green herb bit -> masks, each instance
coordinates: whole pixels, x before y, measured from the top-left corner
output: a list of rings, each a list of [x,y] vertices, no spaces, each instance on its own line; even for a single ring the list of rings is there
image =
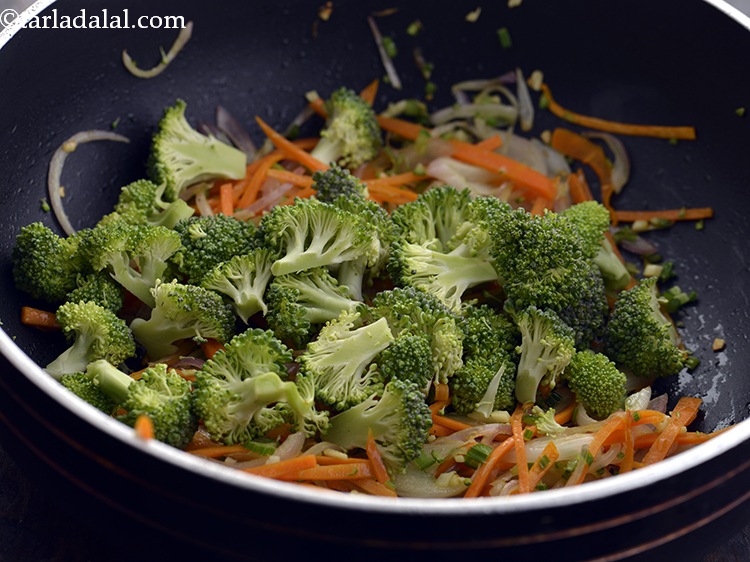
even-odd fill
[[[268,456],[273,455],[276,449],[275,445],[271,442],[265,442],[258,440],[254,441],[249,441],[245,443],[244,447],[250,451],[255,453],[261,456]]]
[[[393,38],[389,36],[384,36],[382,39],[382,44],[384,48],[387,55],[391,58],[395,58],[398,54],[398,50],[395,42]]]
[[[703,219],[699,220],[695,223],[695,229],[700,231],[704,229],[705,225],[705,223]]]
[[[686,366],[688,370],[693,370],[698,367],[701,361],[700,359],[694,356],[689,356],[685,361],[685,366]]]
[[[549,100],[547,96],[543,94],[539,97],[538,107],[541,109],[546,109],[549,105]]]
[[[407,34],[411,36],[417,36],[423,29],[423,23],[419,20],[414,20],[407,28]]]
[[[428,81],[425,85],[425,98],[429,101],[433,99],[434,95],[437,90],[437,86],[434,82],[430,81]]]
[[[634,412],[632,418],[633,416],[633,421],[636,422],[640,420],[640,415],[638,411]]]
[[[110,124],[111,129],[115,130],[118,126],[122,118],[118,117]]]
[[[587,448],[584,448],[581,453],[581,455],[586,464],[590,466],[592,465],[594,460],[593,456]]]
[[[512,39],[509,31],[506,27],[502,27],[497,30],[497,36],[502,48],[507,49],[512,47]]]
[[[524,432],[523,436],[525,441],[527,441],[531,440],[534,436],[534,431],[530,430],[531,429],[526,429]]]
[[[735,114],[740,117],[744,117],[746,113],[746,108],[744,107],[740,107],[735,110]]]
[[[543,455],[539,460],[539,465],[541,469],[545,469],[550,464],[550,460],[548,456],[547,455]]]
[[[466,454],[463,462],[468,466],[475,469],[485,462],[493,450],[490,446],[480,443],[472,446]]]
[[[44,212],[50,212],[51,208],[49,203],[46,198],[42,198],[40,201],[41,206],[41,210]]]
[[[535,490],[540,491],[544,491],[549,489],[548,485],[542,482],[541,482],[536,485]]]

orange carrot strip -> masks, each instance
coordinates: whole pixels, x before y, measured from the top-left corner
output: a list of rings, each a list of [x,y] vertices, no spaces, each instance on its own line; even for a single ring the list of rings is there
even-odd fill
[[[285,183],[291,183],[299,187],[307,188],[313,186],[313,180],[311,176],[309,176],[298,174],[284,170],[272,169],[267,170],[267,176],[281,181]]]
[[[604,445],[606,440],[612,433],[621,428],[624,422],[625,414],[623,411],[613,413],[594,435],[594,438],[589,446],[589,451],[592,457],[596,457],[600,450]]]
[[[438,437],[442,437],[451,435],[456,431],[454,430],[438,424],[434,422],[429,431],[429,434]]]
[[[650,424],[657,425],[663,422],[667,418],[667,414],[652,410],[640,410],[632,412],[633,422],[634,426],[646,424]]]
[[[309,102],[309,107],[317,114],[322,117],[327,119],[328,116],[324,100],[320,98],[313,99],[315,100]]]
[[[27,326],[45,329],[60,329],[60,326],[57,321],[55,313],[27,306],[21,306],[21,322]]]
[[[397,118],[378,116],[377,119],[381,128],[387,131],[397,135],[407,140],[415,141],[423,133],[429,133],[429,129],[417,124]]]
[[[296,198],[309,198],[313,196],[317,193],[317,191],[311,187],[306,187],[298,192],[293,196]]]
[[[620,473],[623,473],[632,471],[634,467],[634,459],[635,449],[632,431],[633,419],[632,412],[627,412],[625,417],[624,444],[623,459],[620,465]]]
[[[356,458],[352,457],[346,458],[341,458],[331,457],[324,455],[316,455],[316,459],[318,463],[318,465],[325,466],[337,464],[344,464],[361,463],[365,461],[361,458]]]
[[[555,415],[555,420],[558,424],[562,425],[569,422],[572,418],[573,413],[577,405],[574,399],[566,408],[556,414]]]
[[[437,400],[428,406],[432,412],[433,420],[436,415],[439,415],[439,412],[449,404],[448,400]]]
[[[595,200],[582,171],[578,169],[578,172],[573,174],[568,175],[568,181],[571,198],[574,204],[581,203],[581,202]]]
[[[261,187],[264,182],[271,167],[286,157],[284,153],[280,151],[275,151],[259,160],[258,164],[248,182],[244,191],[240,197],[236,207],[241,209],[246,208],[256,201]]]
[[[243,469],[246,472],[257,475],[272,478],[284,478],[292,474],[296,474],[307,469],[312,469],[318,465],[314,455],[303,455],[275,463]]]
[[[494,470],[505,455],[513,449],[515,440],[511,436],[494,448],[484,463],[480,465],[474,474],[471,483],[464,496],[468,498],[478,497],[484,490]]]
[[[616,210],[614,215],[618,221],[627,222],[633,222],[642,220],[647,221],[657,219],[672,221],[687,220],[699,220],[713,218],[713,209],[709,207],[705,208],[692,208],[661,210],[644,210],[638,211]]]
[[[265,134],[279,150],[281,150],[290,159],[298,162],[312,171],[325,171],[329,166],[312,157],[309,153],[299,147],[295,144],[273,129],[258,116],[256,120]]]
[[[366,446],[366,452],[372,466],[372,471],[375,478],[379,483],[384,484],[389,480],[388,472],[382,458],[373,434],[371,430],[369,430]]]
[[[401,204],[417,200],[418,194],[406,188],[378,185],[370,187],[368,184],[368,191],[371,199],[375,200],[380,203],[385,202],[391,202],[397,204]]]
[[[449,388],[448,384],[442,383],[436,383],[434,386],[434,397],[436,402],[447,401],[449,400]]]
[[[234,208],[233,185],[230,183],[223,183],[220,188],[220,194],[219,198],[221,214],[228,216],[233,216],[234,212]]]
[[[531,214],[538,215],[543,215],[545,211],[550,208],[550,201],[542,197],[537,197],[534,201],[531,210],[530,209]]]
[[[368,188],[389,187],[398,187],[410,183],[421,181],[428,177],[424,175],[419,175],[412,172],[407,172],[405,173],[368,180],[365,182]]]
[[[379,85],[379,80],[375,79],[370,83],[360,92],[360,96],[368,105],[373,106],[374,102],[376,98]]]
[[[142,439],[146,440],[150,440],[154,438],[154,425],[152,420],[149,416],[145,415],[139,415],[136,419],[134,425],[134,429],[137,436]]]
[[[188,452],[193,455],[208,458],[217,458],[226,456],[237,453],[247,453],[248,451],[243,445],[230,445],[228,446],[212,446],[189,450]]]
[[[695,128],[688,126],[668,126],[628,124],[575,113],[562,107],[555,101],[547,84],[542,84],[541,88],[548,102],[548,109],[557,116],[567,121],[580,126],[619,134],[635,136],[643,136],[672,139],[692,140],[696,138]]]
[[[529,486],[530,490],[534,490],[540,481],[557,460],[560,455],[554,441],[550,440],[540,455],[534,463],[529,471]]]
[[[689,432],[682,433],[681,431],[675,439],[675,442],[680,445],[690,445],[699,444],[709,440],[715,436],[717,432],[711,433]],[[635,449],[641,449],[651,447],[656,441],[661,434],[654,432],[638,436],[635,440]]]
[[[503,145],[503,141],[499,135],[494,135],[490,137],[479,142],[475,143],[474,147],[475,146],[484,150],[491,151],[495,150]]]
[[[453,419],[449,417],[438,415],[437,414],[433,416],[434,423],[455,431],[459,431],[470,428],[472,426],[463,422]]]
[[[527,493],[531,491],[529,469],[527,462],[527,458],[526,451],[522,420],[523,416],[523,407],[519,405],[511,417],[512,438],[513,438],[516,455],[518,470],[519,493]]]
[[[218,351],[224,351],[224,345],[220,342],[214,339],[210,338],[200,344],[202,350],[207,359],[211,359]]]
[[[373,477],[371,466],[369,462],[361,462],[359,463],[348,463],[324,466],[319,466],[303,469],[291,474],[285,475],[285,478],[297,480],[353,480]]]
[[[358,488],[365,492],[375,496],[390,497],[398,497],[396,491],[385,484],[373,479],[352,480],[351,483]]]
[[[292,425],[288,423],[284,423],[269,431],[265,433],[264,437],[276,441],[280,441],[282,442],[291,435]]]
[[[702,400],[697,398],[683,397],[678,402],[675,408],[671,413],[671,417],[667,426],[649,449],[642,461],[646,466],[662,460],[668,455],[675,440],[680,433],[682,428],[690,424],[695,418],[699,410]]]

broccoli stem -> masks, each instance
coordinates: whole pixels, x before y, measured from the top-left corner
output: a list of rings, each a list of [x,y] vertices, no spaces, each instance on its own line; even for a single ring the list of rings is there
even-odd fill
[[[337,162],[341,155],[341,147],[339,142],[330,139],[326,137],[322,137],[313,150],[312,150],[311,155],[322,163],[329,165]]]
[[[120,404],[126,401],[129,391],[129,387],[135,380],[118,369],[105,360],[99,360],[90,364],[86,373],[95,378],[101,390],[117,403]]]
[[[46,372],[58,380],[64,375],[85,370],[88,362],[86,358],[90,347],[92,343],[91,338],[82,333],[75,339],[73,344],[48,365],[45,369]]]
[[[621,260],[617,256],[608,240],[604,238],[601,248],[593,259],[593,263],[599,268],[606,287],[609,292],[616,293],[628,286],[631,276],[627,269]]]

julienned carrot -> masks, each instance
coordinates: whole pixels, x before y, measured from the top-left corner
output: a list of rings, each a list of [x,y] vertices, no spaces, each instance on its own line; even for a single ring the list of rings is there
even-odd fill
[[[346,458],[340,458],[323,455],[316,455],[316,458],[318,465],[325,466],[337,464],[344,464],[361,463],[365,461],[361,458],[356,458],[352,457]]]
[[[407,172],[405,173],[368,180],[365,182],[368,188],[379,187],[399,187],[406,184],[418,182],[427,179],[427,176],[423,175],[419,175],[412,172]]]
[[[373,477],[371,466],[369,462],[362,462],[358,463],[350,463],[311,467],[288,473],[283,476],[284,479],[303,480],[319,480],[323,481],[332,480],[353,480]]]
[[[228,216],[233,216],[234,212],[234,200],[233,183],[225,183],[221,185],[219,194],[220,210],[221,214]]]
[[[534,490],[540,481],[557,460],[560,455],[554,441],[550,440],[540,455],[534,463],[529,471],[529,486],[530,490]]]
[[[662,460],[668,455],[675,440],[681,432],[682,428],[690,424],[695,418],[699,410],[702,400],[697,398],[687,397],[683,397],[678,402],[675,408],[671,413],[670,421],[667,426],[661,433],[654,443],[649,449],[642,461],[646,466]]]
[[[401,204],[417,200],[418,194],[407,188],[403,188],[385,185],[374,184],[371,188],[368,182],[368,191],[371,199],[381,203],[386,202],[390,202],[396,204]]]
[[[451,435],[455,432],[454,430],[441,425],[434,422],[429,431],[429,435],[437,437],[443,437]]]
[[[554,418],[557,423],[561,425],[568,423],[572,418],[572,416],[576,408],[577,404],[574,400],[567,406],[561,411],[555,414]]]
[[[267,176],[268,171],[277,163],[285,158],[285,153],[279,150],[271,153],[260,159],[257,165],[253,171],[244,191],[240,197],[236,207],[243,209],[249,206],[257,200],[261,188]]]
[[[511,423],[512,435],[517,461],[518,473],[519,493],[527,493],[531,491],[529,469],[527,462],[526,448],[522,423],[523,415],[523,407],[519,405],[511,417]]]
[[[582,171],[583,170],[579,170],[575,173],[568,175],[568,182],[571,199],[574,204],[594,200],[593,195]]]
[[[318,466],[314,455],[302,455],[278,462],[255,467],[242,469],[246,472],[257,475],[272,478],[283,478],[293,474],[297,474],[302,471],[307,469],[311,469]]]
[[[224,351],[224,345],[220,342],[212,338],[208,338],[208,339],[200,344],[202,350],[207,359],[211,359],[218,351]]]
[[[397,135],[407,140],[414,141],[422,134],[429,134],[429,129],[426,128],[418,124],[396,118],[378,116],[377,119],[381,128],[387,131]]]
[[[142,439],[146,440],[150,440],[154,438],[154,425],[152,420],[149,416],[143,415],[139,415],[136,419],[134,425],[134,429],[137,436]]]
[[[380,80],[376,79],[371,82],[360,92],[360,96],[368,105],[372,106],[376,98]]]
[[[313,180],[311,176],[298,174],[284,170],[281,170],[272,168],[267,171],[267,176],[276,179],[285,183],[291,183],[296,186],[306,188],[313,186]]]
[[[621,428],[624,423],[626,413],[621,411],[613,413],[594,435],[593,439],[587,448],[589,455],[579,455],[579,464],[569,478],[565,486],[574,486],[582,483],[588,473],[588,467],[593,460],[607,441],[611,434]]]
[[[272,128],[259,117],[256,117],[256,120],[265,134],[277,148],[283,152],[291,160],[299,162],[302,165],[313,171],[323,171],[328,169],[328,165],[318,160],[276,131]]]
[[[578,114],[562,107],[555,101],[547,84],[542,84],[541,88],[548,103],[547,107],[555,115],[567,121],[580,126],[620,134],[634,136],[643,136],[672,139],[694,140],[696,136],[694,127],[686,126],[667,126],[630,124],[607,120],[595,117]]]
[[[623,459],[620,465],[620,473],[624,473],[633,470],[634,464],[635,445],[633,438],[632,429],[633,417],[632,412],[627,412],[625,418]]]
[[[632,412],[633,422],[633,426],[648,424],[658,425],[664,422],[669,417],[665,414],[654,410],[639,410]]]
[[[499,135],[494,135],[476,143],[475,146],[484,150],[491,151],[495,150],[503,145],[503,141]]]
[[[369,429],[366,447],[366,452],[371,464],[373,474],[376,480],[382,484],[385,484],[389,479],[388,473],[385,465],[383,461],[372,431]]]
[[[699,444],[709,440],[716,435],[713,433],[687,432],[683,433],[681,431],[673,441],[679,445],[690,445]],[[642,449],[650,447],[654,444],[661,434],[654,432],[641,435],[636,438],[634,442],[635,449]]]
[[[514,439],[510,437],[495,447],[484,463],[482,463],[473,475],[471,483],[464,496],[468,498],[478,497],[483,491],[495,469],[504,456],[510,452],[514,447]]]
[[[188,451],[192,455],[208,458],[217,458],[226,456],[237,453],[245,453],[249,451],[242,445],[230,445],[226,446],[217,446],[194,449]]]
[[[388,497],[398,497],[398,496],[395,490],[384,483],[382,483],[374,479],[368,478],[363,479],[353,480],[352,479],[351,484],[365,492],[375,496]]]
[[[309,198],[313,196],[317,193],[316,190],[311,187],[306,187],[294,194],[295,199],[296,198]]]
[[[433,421],[434,423],[452,430],[455,431],[459,431],[470,428],[472,426],[463,422],[453,419],[449,417],[436,414],[433,417]]]
[[[542,197],[537,197],[534,201],[530,213],[536,215],[543,215],[545,211],[550,208],[550,201]]]
[[[43,310],[27,306],[21,306],[21,321],[24,325],[44,329],[60,329],[60,326],[57,321],[56,316],[53,312]]]
[[[449,400],[449,388],[448,384],[442,383],[435,383],[434,386],[434,398],[436,402],[445,401]]]
[[[704,208],[687,208],[664,210],[643,210],[639,211],[615,210],[615,216],[618,221],[627,222],[658,220],[676,221],[685,220],[701,220],[713,217],[713,209],[709,207]]]
[[[309,102],[309,106],[315,113],[324,118],[327,118],[327,113],[324,100],[320,98],[316,98]]]

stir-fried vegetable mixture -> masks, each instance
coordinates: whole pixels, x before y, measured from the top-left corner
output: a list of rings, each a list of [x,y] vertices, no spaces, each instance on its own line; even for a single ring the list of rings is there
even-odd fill
[[[710,218],[710,208],[635,212],[612,207],[629,178],[628,154],[614,133],[692,138],[690,127],[627,126],[562,110],[536,72],[528,84],[520,70],[496,79],[468,81],[454,86],[455,105],[430,112],[422,100],[399,100],[376,113],[377,81],[358,93],[344,86],[324,97],[308,94],[309,106],[294,126],[320,124],[319,136],[293,140],[256,118],[268,141],[258,150],[237,122],[222,108],[220,123],[203,134],[189,122],[185,101],[167,107],[154,135],[146,178],[123,187],[116,208],[91,228],[61,236],[39,222],[20,229],[13,256],[16,285],[41,304],[23,309],[24,324],[61,331],[71,346],[45,369],[85,401],[149,437],[249,473],[345,492],[408,497],[500,496],[575,485],[644,467],[713,437],[686,429],[698,413],[700,399],[685,397],[668,414],[665,397],[651,397],[651,383],[695,365],[669,315],[696,297],[677,288],[661,289],[672,265],[654,260],[655,250],[639,233],[678,221]],[[516,135],[513,128],[531,129],[535,97],[568,122],[601,131],[576,132],[563,123],[543,140]],[[596,176],[598,198],[594,199],[581,164]]]

